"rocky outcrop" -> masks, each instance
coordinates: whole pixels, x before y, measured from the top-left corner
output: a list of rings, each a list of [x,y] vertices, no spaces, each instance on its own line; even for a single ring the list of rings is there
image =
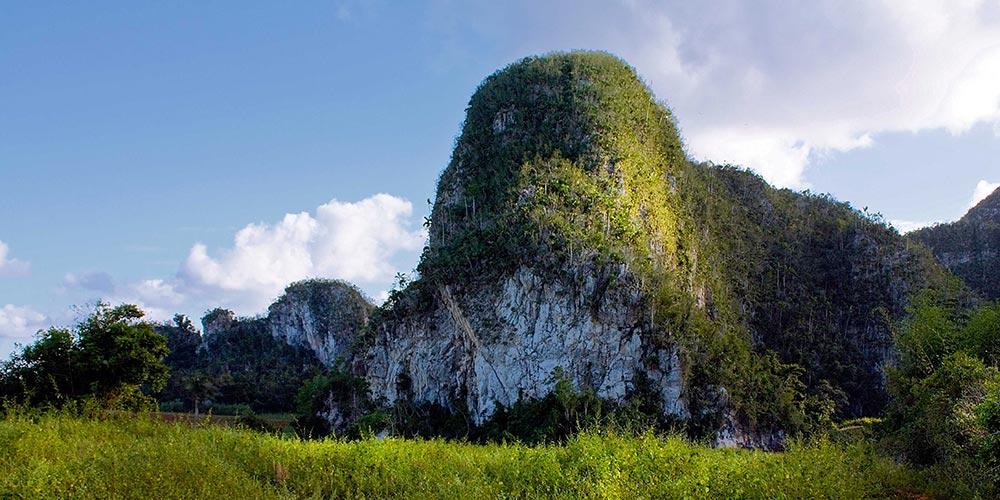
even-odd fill
[[[650,319],[635,286],[622,285],[601,293],[595,272],[586,274],[576,287],[547,280],[530,268],[521,268],[495,285],[455,291],[445,284],[436,289],[435,307],[424,314],[382,325],[366,355],[367,376],[374,396],[392,402],[402,399],[417,402],[426,402],[469,411],[474,423],[480,424],[501,405],[509,407],[525,398],[540,398],[552,391],[557,369],[581,386],[593,389],[600,398],[623,400],[641,373],[660,389],[667,412],[680,416],[686,414],[681,398],[681,375],[676,350],[649,344]],[[629,278],[620,268],[615,278],[626,283]],[[591,302],[598,295],[600,304]]]
[[[974,290],[984,297],[993,300],[1000,298],[1000,190],[997,190],[970,210],[958,221],[921,229],[908,234],[907,236],[926,245],[944,266],[961,278]]]
[[[286,288],[285,293],[268,308],[267,322],[272,336],[292,346],[307,347],[325,366],[332,366],[340,359],[350,356],[348,352],[366,323],[371,312],[374,307],[355,286],[338,280],[308,280],[295,283]]]

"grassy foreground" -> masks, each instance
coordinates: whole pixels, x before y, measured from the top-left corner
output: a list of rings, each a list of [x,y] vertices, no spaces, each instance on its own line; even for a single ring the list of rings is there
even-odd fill
[[[237,429],[163,422],[143,417],[88,420],[52,415],[32,418],[11,416],[0,421],[0,498],[82,497],[87,498],[218,498],[330,497],[347,498],[496,498],[553,497],[576,498],[714,497],[737,498],[809,498],[920,497],[919,476],[860,445],[843,446],[820,444],[778,453],[715,449],[694,445],[677,438],[627,437],[603,434],[582,435],[561,446],[477,445],[431,440],[302,441]]]

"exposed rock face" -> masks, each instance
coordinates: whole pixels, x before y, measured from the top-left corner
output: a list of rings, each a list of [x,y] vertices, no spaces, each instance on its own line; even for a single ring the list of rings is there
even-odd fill
[[[491,415],[499,404],[509,407],[523,398],[540,398],[553,390],[553,373],[558,369],[581,386],[593,388],[602,399],[622,400],[633,387],[638,373],[646,374],[660,390],[668,412],[681,416],[686,413],[681,400],[681,374],[675,350],[650,346],[643,334],[650,330],[649,319],[635,286],[622,285],[602,292],[594,274],[585,275],[576,287],[546,280],[528,268],[521,268],[494,286],[470,290],[459,296],[447,284],[437,288],[437,307],[428,313],[382,327],[367,355],[368,378],[374,395],[391,402],[401,399],[467,409],[477,425]],[[629,280],[621,269],[618,278]],[[599,296],[597,305],[590,299]]]
[[[1000,298],[1000,190],[997,190],[970,210],[958,221],[922,229],[909,234],[908,236],[928,246],[943,265],[960,277],[972,288],[988,299],[993,300]]]
[[[373,307],[357,288],[344,282],[335,280],[311,280],[292,284],[285,290],[285,294],[269,307],[267,322],[272,336],[292,346],[299,346],[309,348],[325,366],[331,366],[340,358],[350,356],[347,352],[368,320]]]
[[[235,313],[233,311],[222,309],[215,309],[207,314],[203,319],[204,337],[210,337],[215,336],[231,327],[237,320]]]

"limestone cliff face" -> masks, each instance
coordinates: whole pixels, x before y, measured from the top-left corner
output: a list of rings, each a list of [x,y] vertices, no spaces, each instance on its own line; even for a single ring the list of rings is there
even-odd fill
[[[355,286],[339,280],[323,279],[311,279],[293,283],[286,288],[284,293],[270,305],[266,317],[238,318],[231,310],[217,309],[209,312],[203,319],[204,334],[201,349],[210,349],[213,339],[244,330],[259,330],[268,332],[274,339],[290,347],[303,349],[311,353],[325,366],[332,367],[339,361],[348,362],[353,359],[355,345],[375,306]]]
[[[309,348],[325,366],[332,366],[340,359],[344,361],[350,356],[349,351],[367,321],[373,307],[357,288],[344,282],[333,280],[311,280],[293,284],[286,289],[284,294],[269,307],[267,321],[272,336],[290,345]]]
[[[681,373],[675,349],[648,345],[649,317],[635,286],[628,286],[628,277],[622,269],[595,271],[581,276],[580,282],[572,286],[547,280],[530,268],[521,267],[492,286],[463,290],[442,284],[435,291],[435,307],[425,313],[382,325],[366,355],[367,376],[374,396],[393,402],[401,399],[467,410],[476,424],[480,424],[501,405],[508,407],[525,398],[540,398],[552,391],[556,369],[583,387],[591,388],[602,398],[621,401],[634,386],[639,374],[647,376],[660,391],[667,411],[682,417],[686,412],[681,399]],[[625,283],[602,291],[597,276],[610,271]]]
[[[922,229],[909,234],[909,237],[928,246],[943,265],[960,277],[973,289],[983,296],[991,300],[1000,299],[1000,190],[997,190],[970,210],[958,221]]]

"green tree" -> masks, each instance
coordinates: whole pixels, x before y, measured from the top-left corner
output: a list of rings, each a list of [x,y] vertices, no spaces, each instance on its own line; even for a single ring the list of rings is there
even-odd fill
[[[185,373],[180,377],[181,385],[188,396],[192,400],[194,408],[194,413],[197,417],[199,413],[200,404],[206,400],[214,398],[220,393],[220,386],[224,385],[227,381],[225,376],[209,374],[201,370],[195,370]]]
[[[81,394],[82,385],[76,376],[77,357],[74,334],[67,329],[51,328],[39,332],[34,343],[24,347],[22,351],[13,355],[11,359],[0,365],[0,394],[5,399],[12,399],[31,406],[58,405]]]
[[[909,318],[900,325],[896,340],[899,356],[898,366],[889,370],[889,387],[893,397],[886,418],[890,442],[898,453],[914,464],[944,466],[953,474],[959,474],[994,495],[1000,488],[996,474],[1000,461],[1000,376],[996,361],[996,345],[1000,331],[1000,304],[988,304],[969,311],[934,300],[931,295],[925,294],[914,301]]]
[[[76,327],[75,331],[53,328],[40,333],[34,343],[25,347],[0,367],[0,397],[31,406],[61,406],[68,401],[91,397],[105,405],[117,405],[131,408],[151,404],[151,399],[145,394],[162,390],[170,371],[162,360],[168,353],[166,339],[155,331],[152,325],[142,320],[144,314],[137,306],[128,304],[113,307],[104,303],[99,303],[92,314]]]
[[[79,354],[83,362],[82,366],[90,383],[92,391],[99,396],[109,396],[127,386],[146,386],[152,392],[157,392],[163,388],[169,375],[169,370],[162,360],[169,352],[165,338],[156,332],[151,323],[140,321],[145,314],[136,305],[126,304],[115,307],[100,302],[93,314],[78,326],[78,338]]]

